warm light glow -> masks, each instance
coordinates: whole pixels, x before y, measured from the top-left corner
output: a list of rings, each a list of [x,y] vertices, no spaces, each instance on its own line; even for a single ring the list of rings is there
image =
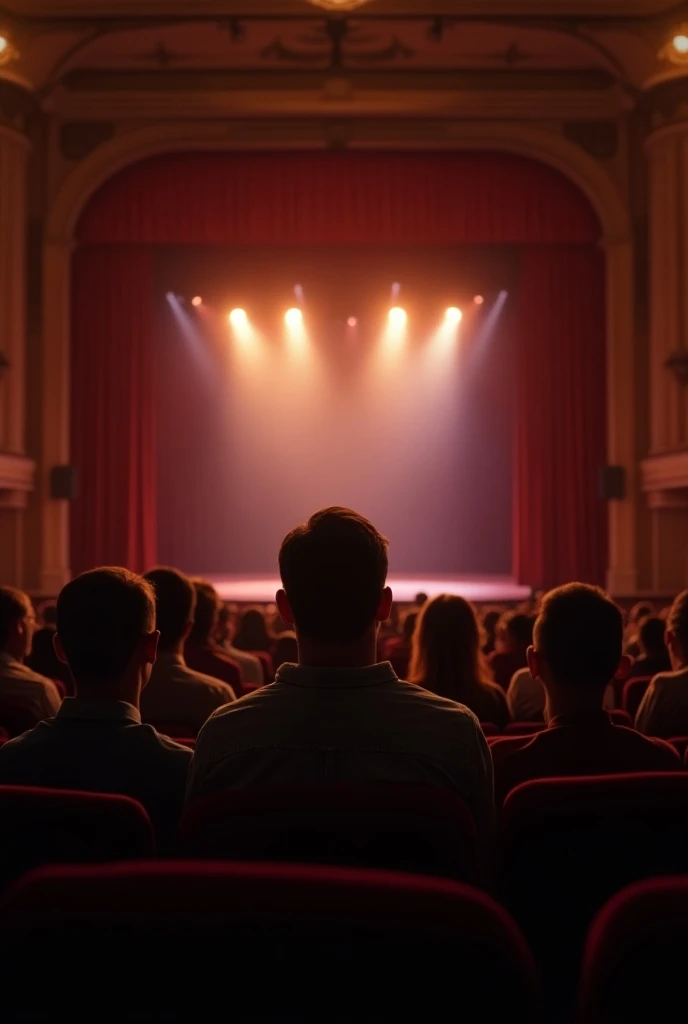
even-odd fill
[[[482,295],[476,295],[474,298],[474,304],[479,306],[483,304],[484,303],[484,299]]]
[[[355,328],[357,326],[358,322],[356,317],[349,317],[347,321],[347,325],[351,328]]]
[[[9,45],[9,40],[4,36],[0,34],[0,54],[4,53],[8,49]]]
[[[672,41],[672,45],[675,51],[682,56],[688,56],[688,34],[680,33],[673,37]]]
[[[202,305],[202,298],[199,296],[195,296],[192,300],[192,304],[194,307],[198,307]]]
[[[288,310],[285,315],[285,321],[286,325],[289,329],[294,331],[303,327],[303,313],[301,309],[295,307]]]
[[[446,310],[445,317],[446,323],[451,326],[456,326],[461,322],[463,315],[461,310],[456,307],[450,307]]]
[[[234,308],[228,315],[228,320],[235,329],[247,327],[248,323],[248,317],[246,311],[241,308]]]
[[[388,317],[389,325],[392,329],[403,330],[407,322],[407,313],[402,307],[393,307],[389,312]]]

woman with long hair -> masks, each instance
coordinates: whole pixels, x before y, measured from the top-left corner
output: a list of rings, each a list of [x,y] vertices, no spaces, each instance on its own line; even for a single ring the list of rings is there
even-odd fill
[[[263,652],[270,653],[274,641],[268,629],[264,613],[258,608],[248,608],[240,617],[237,631],[234,637],[234,646],[240,650],[252,652]]]
[[[463,704],[473,711],[481,722],[492,722],[501,729],[509,722],[509,714],[505,696],[501,688],[489,680],[489,672],[482,653],[483,637],[473,607],[460,596],[440,595],[424,605],[418,619],[413,637],[409,680],[436,694]]]

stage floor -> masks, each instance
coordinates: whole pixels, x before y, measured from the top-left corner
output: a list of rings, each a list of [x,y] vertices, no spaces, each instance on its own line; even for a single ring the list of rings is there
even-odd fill
[[[462,577],[450,575],[416,576],[405,576],[391,575],[388,581],[398,602],[412,602],[418,592],[424,592],[430,597],[443,593],[458,595],[475,602],[520,602],[530,597],[530,588],[517,585],[510,577],[490,576],[478,576]],[[260,575],[245,576],[215,575],[206,577],[215,587],[223,600],[241,603],[261,603],[274,601],[275,592],[281,585],[278,576]]]

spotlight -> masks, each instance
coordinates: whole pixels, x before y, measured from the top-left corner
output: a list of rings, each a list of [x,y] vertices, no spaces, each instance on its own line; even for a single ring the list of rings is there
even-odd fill
[[[248,323],[248,317],[246,311],[241,308],[235,308],[229,313],[227,318],[230,324],[235,328],[245,328]]]
[[[688,35],[682,32],[675,35],[672,40],[672,45],[676,53],[682,57],[688,56]]]
[[[202,304],[202,299],[200,296],[196,296],[192,298],[192,306],[196,307],[200,307]]]
[[[445,313],[445,321],[450,326],[456,326],[461,322],[463,315],[461,310],[456,307],[449,307]]]
[[[476,295],[473,300],[475,305],[479,306],[483,304],[484,302],[484,297],[481,295]]]
[[[358,322],[357,318],[352,316],[348,318],[347,323],[348,327],[353,328],[357,326]]]
[[[0,54],[4,53],[9,47],[9,41],[4,35],[0,35]]]
[[[285,322],[287,327],[292,330],[295,330],[301,327],[303,323],[303,311],[299,308],[293,307],[286,312],[285,317]]]
[[[407,312],[402,308],[397,306],[390,309],[388,316],[388,319],[390,327],[396,330],[400,330],[404,328],[407,322]]]

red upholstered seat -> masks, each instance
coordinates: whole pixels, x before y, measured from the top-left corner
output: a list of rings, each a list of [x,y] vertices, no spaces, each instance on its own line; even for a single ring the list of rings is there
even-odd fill
[[[110,1019],[170,1021],[209,1020],[436,1020],[472,1018],[476,1006],[485,1020],[538,1022],[541,1018],[536,970],[524,940],[509,915],[487,895],[455,882],[386,873],[317,867],[171,862],[164,863],[42,869],[19,881],[0,901],[0,957],[4,968],[3,1001],[4,1019],[12,1020],[15,1008],[27,1012],[25,973],[16,974],[37,950],[51,950],[41,961],[40,982],[31,991],[31,1020],[51,1020],[62,999],[70,1020],[93,1019],[94,997]],[[64,986],[77,964],[81,983]]]
[[[490,722],[481,722],[480,725],[483,733],[486,738],[499,735],[499,729],[494,723]]]
[[[480,878],[473,819],[465,804],[449,790],[429,786],[360,784],[296,787],[260,787],[224,791],[196,801],[187,808],[179,825],[179,851],[182,856],[253,861],[315,863],[391,869],[447,877],[477,884]]]
[[[87,863],[152,857],[156,852],[151,822],[147,813],[137,801],[125,796],[34,787],[0,786],[0,885],[4,885],[21,874],[37,866],[52,863]]]
[[[622,707],[630,716],[634,722],[640,704],[652,678],[648,676],[629,679],[624,685],[622,697]]]
[[[555,992],[570,992],[585,933],[595,913],[612,894],[634,881],[656,875],[688,871],[688,773],[678,772],[539,780],[519,785],[505,799],[501,823],[502,867],[499,891],[505,904],[521,924]]]
[[[514,736],[529,735],[537,733],[543,730],[547,727],[545,722],[531,722],[519,721],[509,723],[504,730],[504,735],[509,736]]]
[[[15,737],[31,729],[41,721],[43,716],[38,711],[35,704],[29,700],[23,700],[17,697],[1,696],[0,701],[0,727],[11,737]]]
[[[670,738],[668,741],[677,751],[681,759],[684,760],[685,756],[688,751],[688,736],[679,736]]]
[[[688,959],[688,876],[653,879],[637,883],[615,895],[597,915],[590,930],[585,947],[579,994],[580,1020],[592,1024],[622,1021],[626,1024],[645,1024],[649,1021],[670,1021],[686,1018],[685,970]]]
[[[634,721],[628,713],[620,709],[613,709],[608,712],[612,722],[616,725],[632,728],[634,727]]]

